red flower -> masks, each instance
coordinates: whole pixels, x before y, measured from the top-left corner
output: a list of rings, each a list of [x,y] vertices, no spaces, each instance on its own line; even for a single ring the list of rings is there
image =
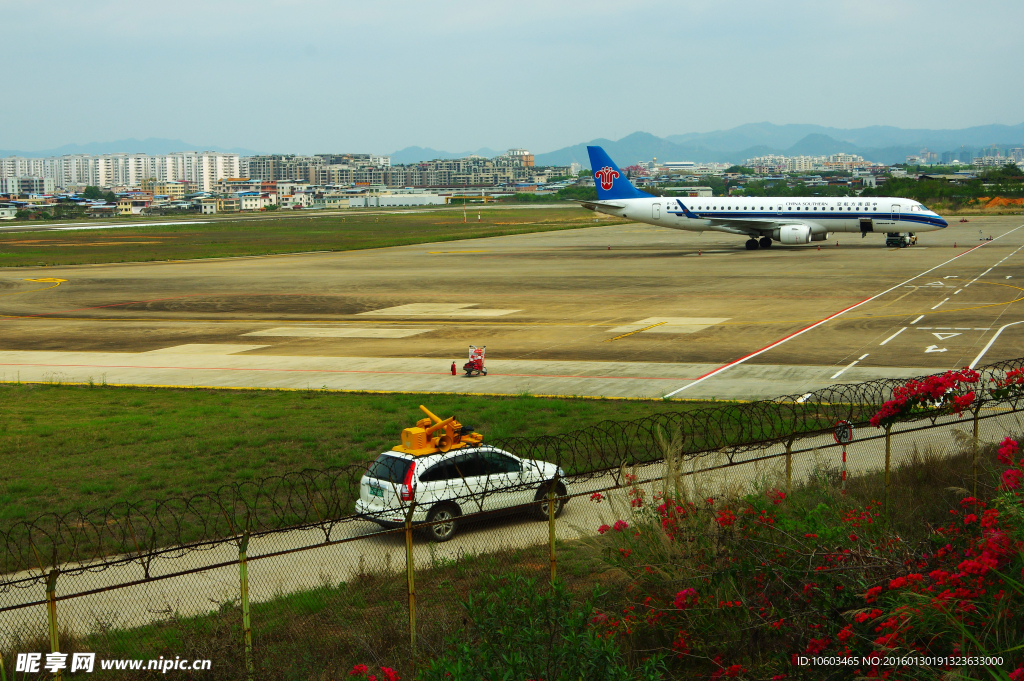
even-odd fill
[[[673,604],[676,609],[688,609],[696,605],[698,601],[698,595],[695,589],[691,588],[687,588],[677,593]]]
[[[865,596],[865,601],[869,603],[875,602],[882,591],[882,586],[877,586],[869,589]]]
[[[352,670],[349,672],[349,676],[355,676],[361,674],[365,674],[368,670],[367,666],[362,664],[358,664],[353,666]]]
[[[827,646],[832,641],[829,639],[814,639],[812,638],[808,644],[805,653],[812,656],[820,654]]]
[[[396,671],[391,668],[385,667],[381,667],[381,671],[384,676],[386,681],[400,681],[400,677],[398,675]]]
[[[629,525],[625,521],[621,520],[617,520],[614,524],[612,529],[616,531],[621,531],[625,529],[628,529]]]
[[[724,527],[733,525],[735,523],[736,517],[732,511],[728,509],[724,509],[719,512],[716,521],[720,526]]]
[[[611,527],[606,524],[602,524],[598,529],[598,533],[603,535],[603,534],[611,529]]]
[[[1019,446],[1017,442],[1006,436],[998,451],[998,460],[1005,465],[1013,465],[1014,455],[1018,452]]]
[[[1024,472],[1019,469],[1008,469],[1003,472],[1001,477],[1002,483],[1002,488],[1008,490],[1020,488],[1022,475],[1024,477]]]
[[[837,635],[840,641],[845,642],[849,640],[854,634],[852,624],[848,624]]]
[[[604,498],[602,494],[598,492],[596,492],[591,495],[590,499],[595,502],[600,503]]]

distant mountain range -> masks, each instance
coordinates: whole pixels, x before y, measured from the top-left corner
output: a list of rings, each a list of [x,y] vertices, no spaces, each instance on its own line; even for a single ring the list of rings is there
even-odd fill
[[[961,148],[977,148],[992,145],[1024,146],[1024,123],[1014,126],[990,125],[954,130],[901,129],[889,126],[877,126],[855,129],[840,129],[814,125],[757,123],[739,126],[730,130],[676,135],[660,138],[648,133],[637,132],[616,141],[599,139],[550,152],[536,155],[536,165],[567,165],[573,161],[589,168],[589,159],[585,149],[588,144],[603,146],[620,166],[657,158],[663,161],[696,161],[738,163],[748,158],[770,154],[818,156],[843,152],[860,155],[869,160],[884,163],[904,162],[907,156],[916,154],[925,148],[938,153]]]
[[[475,155],[492,158],[503,153],[489,148],[483,148],[470,152],[449,152],[415,146],[411,146],[390,154],[392,164],[410,164],[439,159],[449,159],[464,158],[471,155]]]
[[[255,155],[259,152],[241,148],[225,148],[214,146],[204,146],[187,143],[181,140],[174,140],[159,138],[148,138],[144,140],[129,139],[107,142],[98,142],[83,144],[70,144],[51,149],[28,152],[13,150],[0,150],[0,157],[17,156],[36,158],[77,154],[85,154],[96,155],[114,153],[143,153],[151,155],[159,155],[184,151],[211,151],[227,153],[237,153],[244,156]]]
[[[765,122],[747,124],[726,130],[672,135],[662,138],[643,132],[636,132],[618,140],[599,139],[535,155],[536,165],[566,165],[575,162],[589,168],[586,145],[601,145],[621,167],[647,160],[739,163],[748,158],[770,154],[818,156],[842,152],[860,155],[869,160],[884,163],[901,162],[925,148],[938,153],[966,148],[975,149],[991,145],[1024,146],[1024,123],[1015,126],[988,125],[952,130],[905,129],[889,126],[875,126],[845,129],[807,124],[777,125]],[[31,152],[0,150],[0,157],[11,156],[41,157],[74,154],[132,153],[163,154],[180,151],[205,150],[252,155],[260,153],[249,149],[193,145],[180,140],[149,138],[144,140],[130,139],[109,142],[67,145],[53,149]],[[454,152],[411,146],[390,154],[393,164],[407,164],[438,159],[462,158],[473,154],[490,158],[503,153],[486,147],[472,151]]]

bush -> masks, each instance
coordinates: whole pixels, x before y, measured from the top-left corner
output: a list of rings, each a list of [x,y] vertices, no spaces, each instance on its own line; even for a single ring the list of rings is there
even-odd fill
[[[1024,471],[1014,440],[1005,440],[998,453],[1000,487],[988,502],[967,496],[942,508],[930,506],[915,540],[887,519],[880,502],[840,492],[826,471],[790,496],[769,485],[741,499],[709,498],[688,491],[679,478],[654,495],[634,485],[629,491],[629,509],[613,524],[598,528],[607,561],[629,576],[624,599],[596,615],[604,638],[618,641],[624,649],[671,650],[668,668],[700,678],[802,678],[798,657],[941,656],[947,660],[930,666],[851,665],[829,677],[944,679],[979,679],[977,664],[950,662],[948,656],[1001,657],[1004,671],[983,678],[1024,679],[1024,550],[1024,504],[1020,495]],[[908,484],[950,481],[916,474],[909,468],[933,467],[938,461],[919,460],[895,474]],[[941,464],[972,465],[970,451]]]
[[[562,584],[558,583],[551,587],[520,575],[494,577],[493,587],[480,596],[471,596],[462,605],[469,624],[469,631],[450,641],[448,649],[431,663],[421,676],[424,681],[523,681],[530,679],[549,681],[651,681],[662,678],[662,665],[659,657],[651,656],[634,665],[629,664],[614,639],[602,636],[592,624],[595,602],[602,596],[597,592],[583,604],[578,604]]]

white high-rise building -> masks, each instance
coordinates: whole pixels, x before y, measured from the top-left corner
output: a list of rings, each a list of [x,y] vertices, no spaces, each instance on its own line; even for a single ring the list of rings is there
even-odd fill
[[[238,155],[215,152],[179,152],[165,155],[130,154],[126,153],[95,155],[72,155],[49,158],[12,157],[0,159],[0,179],[31,176],[52,179],[57,187],[81,185],[138,187],[147,179],[162,181],[186,180],[195,182],[201,191],[211,191],[216,183],[223,178],[240,176],[240,160]]]

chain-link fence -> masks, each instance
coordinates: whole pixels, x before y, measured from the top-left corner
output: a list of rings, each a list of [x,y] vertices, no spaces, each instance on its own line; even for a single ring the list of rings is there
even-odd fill
[[[765,488],[791,489],[823,475],[842,487],[875,484],[888,511],[909,522],[918,509],[900,473],[910,464],[929,462],[956,469],[963,488],[992,485],[978,444],[1021,433],[1024,391],[1004,387],[1024,360],[986,368],[974,384],[946,389],[959,403],[943,397],[877,428],[867,423],[904,383],[891,381],[835,387],[807,395],[684,413],[666,413],[631,423],[606,423],[562,436],[477,444],[424,456],[389,453],[363,466],[300,473],[222,489],[206,497],[135,504],[20,523],[4,532],[0,597],[0,673],[16,680],[92,673],[117,679],[175,674],[218,679],[323,679],[340,677],[357,663],[394,668],[405,674],[460,636],[466,625],[460,603],[489,589],[493,575],[512,571],[544,582],[556,578],[581,595],[608,581],[607,564],[588,544],[602,526],[617,522],[640,495],[650,498],[671,483],[692,499],[726,498]]]

